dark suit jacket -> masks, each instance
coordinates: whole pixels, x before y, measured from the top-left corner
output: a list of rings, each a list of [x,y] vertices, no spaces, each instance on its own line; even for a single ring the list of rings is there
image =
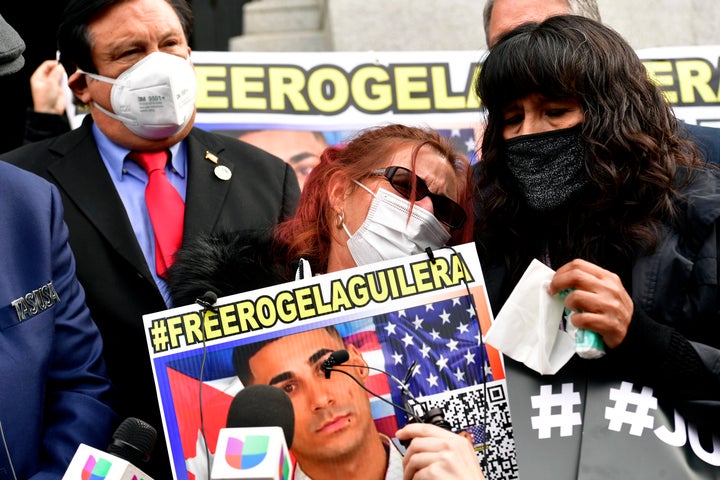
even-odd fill
[[[39,480],[60,480],[80,442],[102,449],[106,449],[117,418],[107,403],[110,387],[102,357],[102,339],[84,302],[83,290],[75,275],[75,264],[68,242],[68,230],[62,219],[62,204],[57,189],[44,180],[0,161],[0,250],[2,257],[0,272],[0,410],[0,480],[24,479]]]
[[[70,233],[70,244],[77,258],[77,275],[87,294],[87,303],[105,341],[105,356],[109,374],[118,394],[118,412],[122,417],[135,416],[148,422],[158,429],[158,442],[149,464],[142,469],[157,480],[171,478],[143,322],[141,315],[166,309],[163,299],[150,273],[120,198],[99,154],[91,129],[92,119],[88,116],[79,128],[55,138],[26,145],[3,155],[3,159],[40,175],[55,184],[60,190],[65,208],[65,217]],[[290,166],[277,157],[231,137],[214,134],[195,128],[187,137],[188,164],[184,242],[198,234],[226,230],[265,230],[293,213],[299,197],[298,179]],[[214,174],[215,163],[208,159],[208,152],[217,157],[217,164],[227,166],[232,173],[231,180],[223,181]]]
[[[701,156],[709,163],[720,165],[720,128],[702,126],[680,122],[681,133],[689,139],[694,142]]]

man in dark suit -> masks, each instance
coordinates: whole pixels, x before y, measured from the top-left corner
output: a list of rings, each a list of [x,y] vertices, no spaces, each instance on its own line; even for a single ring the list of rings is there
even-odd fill
[[[82,126],[56,138],[27,145],[6,154],[2,158],[45,177],[59,187],[65,207],[65,217],[70,233],[70,244],[77,257],[78,276],[87,293],[87,303],[105,341],[104,353],[110,377],[119,394],[118,410],[121,415],[141,418],[158,428],[160,435],[150,463],[142,469],[157,480],[171,478],[142,316],[172,306],[161,259],[172,260],[173,251],[167,252],[156,227],[149,198],[144,198],[149,175],[133,158],[145,153],[169,153],[162,180],[171,184],[173,209],[163,205],[162,216],[169,217],[179,202],[180,216],[171,226],[184,225],[180,233],[183,243],[200,234],[234,229],[263,233],[294,212],[299,193],[298,179],[290,166],[278,158],[238,140],[194,129],[195,78],[189,61],[191,13],[184,0],[71,0],[62,16],[57,37],[63,65],[69,76],[69,85],[77,97],[91,109]],[[180,236],[176,237],[174,248],[179,248]]]
[[[85,303],[83,290],[75,275],[75,262],[68,243],[68,230],[63,220],[60,196],[56,188],[37,176],[0,161],[0,253],[3,263],[0,275],[0,422],[0,480],[25,479],[60,480],[80,442],[103,450],[107,448],[113,426],[117,423],[116,415],[108,405],[110,388],[102,356],[102,339]],[[0,76],[13,74],[23,67],[24,42],[0,16]]]

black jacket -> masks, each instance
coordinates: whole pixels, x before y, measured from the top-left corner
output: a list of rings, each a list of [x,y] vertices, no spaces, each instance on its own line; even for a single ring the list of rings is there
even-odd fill
[[[680,216],[676,226],[665,226],[659,245],[653,253],[636,257],[633,261],[629,291],[634,303],[634,313],[624,342],[600,360],[587,360],[587,365],[596,375],[627,379],[652,387],[662,397],[690,405],[684,412],[686,418],[700,417],[707,421],[709,414],[720,420],[720,266],[720,174],[713,169],[696,171],[692,182],[686,187],[678,204]],[[498,313],[512,288],[505,265],[497,258],[481,258],[487,290],[494,313]]]

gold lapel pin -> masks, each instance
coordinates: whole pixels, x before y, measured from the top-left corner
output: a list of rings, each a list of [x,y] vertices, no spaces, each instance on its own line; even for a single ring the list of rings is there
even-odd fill
[[[205,158],[216,164],[218,163],[218,157],[214,154],[208,151],[206,151],[205,154]]]

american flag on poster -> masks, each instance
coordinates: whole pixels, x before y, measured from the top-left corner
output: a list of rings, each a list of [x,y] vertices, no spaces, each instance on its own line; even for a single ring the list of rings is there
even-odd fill
[[[468,427],[465,431],[471,435],[474,449],[479,450],[486,446],[487,440],[485,433],[485,425],[475,425]]]
[[[474,308],[466,296],[432,303],[374,317],[375,329],[381,343],[385,360],[385,370],[399,379],[404,379],[412,362],[417,360],[417,365],[413,368],[408,386],[410,391],[417,397],[441,393],[493,381],[493,377]],[[393,403],[403,404],[399,388],[392,388]]]
[[[367,318],[341,324],[335,325],[347,344],[353,344],[360,352],[371,369],[365,385],[369,390],[385,399],[385,402],[373,395],[369,395],[373,418],[377,427],[380,432],[392,437],[399,428],[395,410],[387,401],[392,401],[391,392],[391,384],[387,377],[381,370],[385,369],[386,362],[380,342],[374,324],[373,318]]]
[[[467,157],[471,164],[477,163],[477,148],[474,128],[459,128],[457,129],[437,129],[438,133],[449,139],[457,151],[462,153]]]

